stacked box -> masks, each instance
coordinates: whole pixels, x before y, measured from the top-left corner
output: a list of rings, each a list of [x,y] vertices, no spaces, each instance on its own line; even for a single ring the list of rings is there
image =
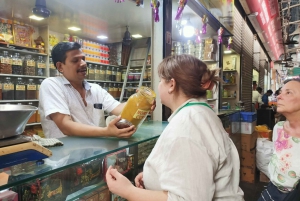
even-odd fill
[[[256,142],[258,134],[255,130],[256,122],[256,113],[250,112],[241,112],[241,148],[242,150],[240,155],[241,161],[241,181],[245,181],[251,183],[255,183],[256,179]]]
[[[207,38],[209,39],[205,39],[204,53],[203,58],[205,60],[216,60],[216,56],[217,46],[215,42],[212,38]]]

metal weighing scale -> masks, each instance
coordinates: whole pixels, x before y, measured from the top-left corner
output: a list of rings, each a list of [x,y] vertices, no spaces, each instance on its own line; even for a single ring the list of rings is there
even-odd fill
[[[24,131],[26,124],[29,119],[38,108],[28,105],[0,105],[0,169],[11,166],[30,161],[40,160],[51,156],[52,152],[48,149],[34,142],[32,142],[30,137],[23,136],[21,135]]]

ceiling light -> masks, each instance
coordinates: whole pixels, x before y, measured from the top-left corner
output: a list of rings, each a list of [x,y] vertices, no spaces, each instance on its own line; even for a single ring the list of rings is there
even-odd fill
[[[190,20],[191,19],[188,19],[186,24],[184,25],[183,29],[183,33],[184,37],[187,37],[188,38],[193,36],[195,32],[194,28],[191,23]]]
[[[31,15],[30,17],[29,15],[29,18],[35,20],[39,21],[45,19],[43,17],[39,17],[35,15]]]
[[[71,27],[68,28],[68,29],[73,31],[77,31],[81,30],[81,28],[73,26]]]
[[[98,36],[97,37],[97,38],[102,39],[107,39],[108,37],[104,35],[100,35]]]
[[[233,52],[230,50],[226,50],[225,49],[224,54],[229,54]]]
[[[131,36],[134,38],[142,38],[142,35],[138,34],[135,34]]]

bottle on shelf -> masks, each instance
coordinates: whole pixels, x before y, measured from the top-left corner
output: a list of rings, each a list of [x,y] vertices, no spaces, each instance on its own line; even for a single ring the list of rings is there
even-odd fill
[[[5,74],[12,74],[12,59],[8,56],[8,52],[7,51],[3,51],[3,56],[1,56],[0,61],[0,73]]]
[[[110,81],[116,81],[116,71],[114,67],[113,68],[112,66],[111,71]]]
[[[14,92],[15,86],[12,82],[10,77],[6,77],[5,80],[4,84],[3,82],[2,95],[2,99],[5,100],[12,100],[16,99],[14,97]]]
[[[31,55],[27,55],[25,58],[23,65],[24,72],[24,76],[25,75],[35,76],[36,74],[35,62]]]
[[[57,71],[56,67],[54,65],[52,58],[49,58],[49,65],[50,77],[56,77]]]
[[[118,94],[118,87],[116,83],[114,83],[113,86],[113,97],[116,97],[114,98],[119,97]]]
[[[233,84],[235,84],[235,77],[233,73],[232,72],[230,76],[229,80],[230,78],[230,83]]]
[[[101,65],[100,68],[99,72],[100,70],[100,75],[99,80],[101,81],[105,81],[106,79],[106,71],[105,67]]]
[[[117,82],[121,82],[121,75],[122,77],[120,69],[118,67],[116,70],[116,80]]]
[[[108,93],[112,96],[115,94],[113,94],[114,92],[113,87],[113,83],[109,83],[108,89]]]
[[[125,79],[126,75],[126,70],[124,69],[123,71],[122,69],[121,78],[122,83]]]
[[[121,96],[122,88],[122,84],[118,84],[118,92],[117,97],[120,97]]]
[[[38,61],[36,63],[36,68],[37,66],[36,71],[36,75],[39,76],[46,76],[46,64],[44,60],[43,61],[43,56],[38,56]]]
[[[26,86],[26,99],[29,100],[37,99],[36,95],[36,91],[37,89],[36,85],[33,80],[34,79],[28,79],[28,82]]]
[[[108,92],[109,89],[108,88],[107,83],[104,83],[102,88],[106,90]]]
[[[12,59],[12,74],[21,75],[23,75],[23,66],[22,62],[23,63],[19,53],[15,53],[14,57]]]
[[[95,73],[94,66],[91,64],[89,64],[88,67],[88,74],[87,79],[94,80],[95,80]]]
[[[26,98],[25,83],[24,83],[22,78],[20,77],[18,78],[17,79],[15,86],[15,100],[25,100]]]
[[[107,81],[111,81],[111,74],[112,72],[110,67],[108,65],[106,68],[106,73],[105,80]]]
[[[97,65],[96,64],[94,69],[95,73],[95,80],[100,80],[100,67]]]

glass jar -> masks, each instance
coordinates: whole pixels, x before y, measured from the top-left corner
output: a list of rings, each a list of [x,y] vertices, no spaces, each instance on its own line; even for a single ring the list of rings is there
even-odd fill
[[[122,70],[121,77],[121,78],[122,83],[125,79],[126,75],[126,70]]]
[[[12,74],[12,61],[11,57],[8,56],[8,52],[7,51],[3,51],[3,56],[1,56],[0,63],[0,73],[5,74]]]
[[[133,80],[136,81],[140,81],[141,76],[141,72],[138,70],[136,70],[134,74],[133,72]]]
[[[147,72],[148,81],[151,81],[152,79],[152,72],[150,67],[149,69],[148,67]]]
[[[106,67],[106,71],[105,80],[107,81],[111,81],[111,76],[112,72],[110,67],[108,66]]]
[[[2,100],[2,84],[0,80],[0,100]]]
[[[94,67],[95,73],[95,80],[99,80],[100,78],[100,69],[98,65],[95,65],[95,69]]]
[[[100,66],[99,72],[100,70],[99,80],[103,81],[106,80],[106,70],[104,66]]]
[[[110,82],[108,88],[108,92],[112,97],[114,92],[113,89],[113,84],[111,83]]]
[[[24,75],[36,76],[34,75],[36,75],[35,62],[32,57],[31,55],[27,55],[25,58],[25,59],[23,63]]]
[[[116,83],[114,83],[113,88],[113,97],[116,97],[114,98],[119,97],[118,94],[118,87]]]
[[[143,76],[143,81],[147,81],[148,79],[147,69],[145,69]]]
[[[122,119],[115,125],[119,128],[125,128],[130,126],[133,125],[137,128],[140,126],[147,116],[151,109],[154,100],[155,100],[156,96],[155,92],[151,89],[146,87],[140,87],[137,93],[134,94],[130,96],[128,100],[121,113],[121,117]]]
[[[32,115],[29,119],[27,123],[27,124],[31,123],[35,123],[36,121],[36,113],[32,114]],[[29,102],[28,105],[33,106],[34,106],[32,102]]]
[[[28,79],[28,82],[26,86],[26,99],[28,100],[37,99],[36,94],[37,87],[35,83],[34,84],[33,79]]]
[[[23,75],[23,68],[22,59],[20,57],[19,53],[15,53],[14,57],[12,59],[12,74]]]
[[[11,82],[11,78],[10,77],[6,77],[5,80],[4,84],[3,82],[2,93],[2,99],[5,100],[12,100],[16,99],[14,97],[14,93],[15,85]]]
[[[117,82],[121,82],[121,72],[119,68],[116,68],[116,80]]]
[[[57,71],[56,67],[54,65],[52,58],[49,58],[49,65],[50,77],[56,77]]]
[[[122,88],[122,84],[118,84],[118,92],[117,97],[121,97]]]
[[[38,82],[36,93],[36,98],[39,99],[39,92],[41,84],[43,81],[43,79],[39,79]]]
[[[95,80],[95,70],[93,65],[91,64],[89,64],[88,67],[88,78],[87,79],[91,80]]]
[[[25,100],[26,98],[25,83],[24,83],[22,78],[20,77],[18,78],[17,79],[15,86],[15,100]]]
[[[130,83],[127,89],[126,93],[126,97],[129,97],[134,94],[134,92],[133,85]]]
[[[111,70],[112,74],[111,72],[111,76],[110,80],[112,81],[116,81],[116,71],[114,67],[112,67]]]
[[[37,63],[36,68],[37,66],[36,71],[36,75],[39,76],[46,76],[46,64],[44,60],[43,61],[43,56],[39,56],[38,58],[38,62],[37,60],[36,65]]]
[[[108,88],[107,83],[104,83],[102,88],[108,92]]]
[[[129,72],[127,77],[127,81],[134,81],[134,73],[133,72]]]

